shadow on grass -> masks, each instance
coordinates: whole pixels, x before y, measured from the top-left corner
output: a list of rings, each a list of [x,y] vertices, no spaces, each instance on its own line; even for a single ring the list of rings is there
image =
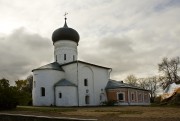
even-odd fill
[[[26,106],[18,106],[17,108],[12,111],[26,111],[41,112],[56,112],[54,113],[58,112],[56,113],[63,112],[73,112],[78,110],[74,108],[67,108],[53,107],[40,107]]]

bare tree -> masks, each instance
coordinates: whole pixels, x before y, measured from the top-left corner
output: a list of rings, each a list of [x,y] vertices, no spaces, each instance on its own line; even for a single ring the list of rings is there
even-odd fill
[[[125,82],[129,84],[134,86],[138,86],[138,81],[136,77],[132,74],[130,76],[129,74],[125,80]]]
[[[163,89],[165,89],[169,84],[174,83],[172,82],[178,83],[180,82],[180,78],[178,74],[178,72],[180,69],[180,61],[179,57],[176,57],[169,60],[168,58],[163,58],[162,62],[159,64],[158,63],[159,71],[160,72],[163,74],[160,78],[162,82]]]
[[[150,77],[138,79],[139,87],[144,88],[142,89],[146,89],[150,91],[150,96],[151,102],[154,102],[154,100],[156,96],[157,90],[159,86],[159,78],[155,76],[151,77]]]

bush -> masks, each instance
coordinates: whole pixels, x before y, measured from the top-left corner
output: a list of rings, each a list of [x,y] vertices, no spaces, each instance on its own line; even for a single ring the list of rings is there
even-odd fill
[[[108,101],[102,102],[102,105],[109,106],[113,106],[118,102],[114,100],[110,100],[112,101]]]
[[[3,89],[1,87],[0,92],[0,110],[5,109],[11,109],[16,108],[17,104],[16,90],[12,87],[10,87]]]
[[[0,82],[0,110],[5,109],[9,109],[16,108],[17,104],[17,99],[16,95],[17,97],[17,92],[16,88],[12,87],[9,85],[9,81],[5,79],[1,79]]]

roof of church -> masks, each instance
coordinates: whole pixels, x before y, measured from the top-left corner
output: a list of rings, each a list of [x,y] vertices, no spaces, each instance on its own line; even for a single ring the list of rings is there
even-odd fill
[[[80,38],[78,32],[72,28],[70,28],[68,27],[66,22],[66,18],[65,17],[65,22],[64,26],[55,30],[52,35],[52,40],[54,44],[56,41],[66,40],[70,40],[76,42],[78,44]]]
[[[136,86],[135,86],[125,83],[122,81],[109,80],[106,86],[106,89],[110,89],[123,88],[129,88],[141,90],[150,91]]]
[[[57,82],[54,86],[77,86],[75,84],[65,79],[61,79],[61,80]]]
[[[68,63],[62,64],[61,66],[69,65],[75,63],[81,63],[93,66],[99,67],[100,68],[111,69],[111,68],[98,65],[86,62],[78,60],[77,61],[73,61]]]
[[[50,63],[46,65],[40,67],[32,70],[32,71],[37,70],[55,70],[64,71],[61,67],[57,62],[52,62],[54,63]]]

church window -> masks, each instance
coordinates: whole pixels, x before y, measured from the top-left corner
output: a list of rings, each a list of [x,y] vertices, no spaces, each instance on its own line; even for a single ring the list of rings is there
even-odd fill
[[[66,54],[64,54],[64,60],[66,60]]]
[[[118,100],[120,101],[124,101],[125,100],[124,97],[125,96],[123,92],[119,93],[118,94]]]
[[[88,79],[84,79],[84,86],[88,86]]]
[[[89,96],[87,94],[85,97],[85,104],[89,104],[90,102]]]
[[[41,87],[41,96],[45,96],[45,88],[43,87]]]
[[[62,93],[59,93],[59,98],[62,98]]]

